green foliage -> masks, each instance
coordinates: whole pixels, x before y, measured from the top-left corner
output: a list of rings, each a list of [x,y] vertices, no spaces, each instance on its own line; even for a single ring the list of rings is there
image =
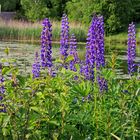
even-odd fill
[[[39,20],[43,18],[44,18],[49,15],[49,11],[44,1],[45,0],[21,0],[21,4],[24,10],[25,10],[25,14],[29,20],[35,22],[33,21]]]
[[[21,4],[25,12],[26,17],[31,21],[34,21],[42,19],[46,17],[48,17],[60,19],[60,18],[62,15],[64,11],[65,5],[68,0],[64,0],[60,1],[56,0],[35,0],[37,1],[33,0],[21,0]]]
[[[5,11],[15,11],[17,3],[20,1],[18,0],[0,0],[1,7],[2,9],[0,10]]]
[[[66,9],[68,10],[68,14],[70,19],[76,21],[84,22],[85,23],[89,23],[91,20],[93,16],[94,13],[99,14],[104,16],[105,25],[106,33],[115,33],[121,31],[126,28],[131,18],[132,13],[133,9],[131,5],[131,0],[125,0],[121,1],[115,0],[79,0],[72,0],[72,1],[67,3],[67,5]]]
[[[140,13],[140,0],[132,0],[133,8],[133,20],[137,22],[139,22],[140,20],[140,15],[139,17]]]
[[[69,0],[48,0],[50,1],[47,0],[48,4],[47,6],[50,12],[50,15],[49,16],[53,18],[60,19],[61,18],[63,13],[64,13],[66,4]]]
[[[2,72],[5,80],[4,85],[6,90],[3,96],[3,100],[0,101],[0,104],[4,104],[6,108],[6,113],[0,112],[0,138],[5,139],[16,140],[23,139],[46,140],[44,139],[53,140],[61,140],[72,139],[76,140],[79,139],[83,140],[88,139],[97,139],[101,140],[104,139],[111,140],[116,138],[124,140],[125,139],[139,139],[140,131],[139,123],[140,123],[139,117],[140,115],[140,82],[135,75],[127,80],[121,80],[116,78],[116,74],[113,66],[111,70],[106,69],[102,69],[103,76],[107,79],[109,88],[107,92],[99,93],[97,82],[95,80],[94,84],[90,81],[84,80],[83,76],[79,74],[79,68],[77,65],[78,71],[76,72],[71,71],[64,68],[59,68],[56,77],[51,77],[43,70],[41,73],[41,77],[33,80],[32,75],[21,75],[17,68],[13,64],[12,66],[13,61],[8,61],[9,66],[4,66]],[[113,55],[112,56],[110,65],[116,62]],[[78,80],[73,79],[76,76],[78,76]],[[59,63],[62,61],[56,61],[55,63]],[[8,60],[2,60],[3,63]],[[91,95],[89,99],[88,97],[89,93]]]

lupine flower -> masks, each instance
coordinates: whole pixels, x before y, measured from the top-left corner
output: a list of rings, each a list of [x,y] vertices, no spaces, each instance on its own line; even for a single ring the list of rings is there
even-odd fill
[[[4,85],[3,86],[4,79],[2,75],[1,70],[0,71],[0,93],[1,95],[4,94],[5,90]],[[0,112],[6,112],[6,110],[4,106],[4,104],[0,104]],[[0,100],[4,99],[2,98],[4,97],[0,96]]]
[[[88,32],[87,39],[86,51],[85,66],[82,67],[83,70],[84,68],[84,74],[86,78],[86,79],[94,81],[94,69],[95,67],[97,71],[96,76],[99,77],[100,77],[99,70],[100,72],[100,68],[105,66],[104,48],[104,27],[103,16],[98,16],[94,15],[91,25]],[[101,91],[106,88],[103,88],[105,83],[102,83],[104,80],[100,78],[96,78],[98,79],[98,83],[101,90],[99,91]],[[107,82],[106,83],[107,85]]]
[[[130,94],[131,93],[127,90],[121,90],[121,92],[126,94]]]
[[[90,94],[88,94],[87,99],[88,101],[92,100],[92,95]]]
[[[66,14],[63,14],[62,18],[61,27],[61,32],[60,45],[60,49],[61,59],[65,61],[66,57],[67,59],[68,53],[68,47],[69,33],[69,25],[68,18]]]
[[[96,19],[93,18],[92,21],[91,25],[88,32],[87,39],[86,51],[85,66],[83,66],[84,72],[84,76],[85,74],[86,79],[90,80],[94,80],[94,70],[93,72],[95,61],[95,53],[94,44],[96,40],[95,39],[95,33],[94,35],[95,31],[94,29],[95,25]],[[92,69],[92,74],[91,72]]]
[[[82,97],[82,102],[85,102],[85,97]]]
[[[135,24],[134,26],[133,21],[130,25],[129,23],[128,32],[128,39],[127,43],[128,47],[127,51],[127,55],[128,61],[127,59],[128,67],[128,73],[131,75],[135,70],[135,65],[134,61],[136,56],[136,37]]]
[[[6,112],[6,108],[4,104],[0,104],[0,112]]]
[[[70,40],[70,48],[69,55],[72,56],[73,56],[73,60],[70,61],[70,66],[69,64],[70,70],[75,71],[77,71],[75,67],[75,64],[79,62],[79,60],[77,50],[77,42],[75,37],[73,33]]]
[[[92,22],[88,32],[87,44],[86,49],[86,66],[87,64],[86,68],[89,69],[93,69],[96,65],[96,69],[100,69],[100,67],[105,66],[104,49],[104,26],[103,17],[101,16],[97,16],[95,15],[92,20]],[[90,70],[85,70],[88,71],[90,72]],[[93,75],[92,77],[94,77]],[[91,74],[90,75],[91,77]]]
[[[47,67],[49,70],[52,66],[52,31],[51,26],[52,26],[48,18],[46,18],[45,20],[44,18],[43,24],[42,22],[43,27],[41,35],[41,64],[43,68]]]
[[[100,92],[107,91],[108,89],[107,81],[103,78],[104,77],[99,76],[97,78]]]
[[[35,57],[34,64],[33,62],[32,68],[33,78],[36,78],[40,76],[40,64],[38,54],[38,52],[36,52]]]
[[[5,89],[3,85],[2,84],[0,88],[0,93],[2,93],[2,95],[5,91]],[[3,76],[0,80],[1,85],[2,83],[4,82]]]
[[[75,65],[74,61],[72,61],[74,60],[70,61],[69,68],[70,66],[70,70],[75,71],[77,71]]]
[[[74,57],[74,61],[77,62],[79,61],[77,49],[77,43],[76,38],[74,34],[72,34],[70,40],[70,48],[69,55],[72,55]]]
[[[97,44],[96,47],[97,45],[96,52],[96,68],[99,69],[100,69],[100,68],[105,66],[105,62],[104,51],[104,25],[103,16],[99,16],[97,19],[97,24],[96,22],[97,26],[97,30],[96,28],[97,32],[96,30],[97,34],[96,38],[97,42]]]
[[[97,75],[97,79],[99,87],[100,92],[107,91],[108,89],[107,81],[102,77],[101,76],[100,72],[97,72],[101,69],[100,68],[105,66],[105,62],[104,51],[104,25],[103,16],[99,16],[97,20],[97,31],[98,29],[97,33],[98,31],[97,37],[97,41],[98,47],[96,49],[96,56],[95,54],[96,58],[96,63]]]
[[[84,75],[84,69],[85,61],[84,60],[80,60],[80,64],[79,62],[80,68],[80,74]]]

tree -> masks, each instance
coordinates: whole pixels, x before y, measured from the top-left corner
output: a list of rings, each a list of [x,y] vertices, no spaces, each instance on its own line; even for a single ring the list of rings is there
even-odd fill
[[[16,10],[16,6],[18,2],[18,0],[0,0],[1,8],[2,11],[15,11]]]
[[[21,0],[21,4],[24,10],[25,14],[25,15],[30,21],[34,21],[39,20],[45,17],[48,17],[60,19],[60,18],[62,15],[65,9],[66,3],[66,2],[70,0]]]
[[[132,5],[132,1],[130,0],[73,0],[69,2],[68,1],[66,8],[70,19],[72,20],[76,20],[81,22],[88,23],[90,22],[94,13],[99,14],[104,16],[105,25],[106,33],[115,33],[120,31],[124,29],[129,22],[130,21],[133,9],[131,5]]]
[[[44,0],[21,0],[21,4],[25,12],[25,15],[29,20],[34,22],[34,21],[42,19],[46,17],[50,14],[48,9],[47,6],[47,5]]]
[[[132,0],[133,10],[133,20],[137,22],[140,22],[140,0]]]
[[[66,3],[70,0],[50,0],[51,7],[48,6],[48,7],[50,11],[50,16],[54,18],[55,17],[57,17],[59,20],[61,18],[65,10]]]

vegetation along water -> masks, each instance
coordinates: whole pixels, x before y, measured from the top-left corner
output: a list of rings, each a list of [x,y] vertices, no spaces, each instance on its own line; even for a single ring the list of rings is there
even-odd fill
[[[34,43],[40,43],[40,42],[41,22],[35,22],[35,23],[24,21],[15,20],[11,20],[7,21],[7,20],[0,19],[0,40],[7,41],[16,41]],[[86,40],[87,33],[88,27],[87,25],[77,22],[73,22],[69,24],[70,28],[70,34],[74,33],[77,38],[78,43],[82,43],[85,44]],[[127,35],[126,31],[117,34],[111,35],[105,37],[106,44],[113,44],[120,43],[120,47],[121,45],[122,44],[126,44],[127,40]],[[53,42],[59,43],[60,37],[60,30],[61,32],[60,24],[62,24],[58,21],[52,21],[52,28],[53,26],[52,32],[53,36],[52,37]],[[138,23],[136,27],[137,29],[137,43],[140,44],[140,26]],[[117,45],[116,46],[117,48]]]
[[[112,53],[110,49],[105,49],[105,44],[104,21],[103,16],[94,15],[87,33],[87,41],[85,46],[84,56],[79,55],[77,44],[77,37],[74,33],[70,34],[70,28],[67,15],[63,14],[61,23],[60,40],[60,48],[57,49],[57,53],[53,57],[52,38],[53,28],[51,21],[47,18],[44,19],[42,23],[41,38],[41,44],[40,49],[36,49],[34,60],[32,62],[32,71],[25,73],[27,71],[22,72],[17,65],[16,59],[12,59],[10,56],[8,47],[5,49],[6,57],[1,59],[0,68],[0,138],[10,140],[23,140],[27,139],[32,140],[96,140],[114,140],[139,140],[140,136],[140,85],[139,68],[140,66],[136,51],[136,31],[134,23],[129,24],[128,33],[127,47],[124,52],[125,56],[125,73],[127,76],[123,79],[123,75],[118,77],[117,69],[120,67],[122,60],[118,61],[116,52]],[[109,56],[105,55],[106,51],[110,52]]]

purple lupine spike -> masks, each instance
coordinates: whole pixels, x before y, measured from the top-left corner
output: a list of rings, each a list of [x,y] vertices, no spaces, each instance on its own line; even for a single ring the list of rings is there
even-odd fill
[[[92,20],[92,22],[89,29],[88,33],[86,49],[86,56],[85,61],[84,72],[86,79],[94,81],[94,72],[93,68],[94,70],[95,58],[96,50],[97,42],[96,38],[97,34],[96,36],[97,32],[96,34],[97,23],[96,25],[97,21],[97,17],[95,15]]]
[[[84,61],[82,61],[84,60],[80,61],[79,66],[80,64],[80,74],[84,75]]]
[[[92,95],[90,94],[88,94],[87,99],[88,101],[92,99]]]
[[[77,62],[79,61],[77,49],[77,43],[76,38],[74,34],[72,34],[70,40],[70,48],[69,55],[72,55],[74,57],[74,61]]]
[[[4,112],[5,113],[6,112],[6,108],[4,104],[0,104],[0,112]]]
[[[100,68],[105,66],[105,62],[104,49],[104,25],[103,16],[98,16],[97,23],[97,34],[98,32],[97,37],[97,43],[98,45],[96,49],[96,55],[95,53],[96,57],[96,66],[97,72],[101,69]],[[97,78],[98,83],[100,92],[107,91],[108,89],[107,79],[106,81],[105,78],[101,77],[101,74],[99,73],[97,73]]]
[[[100,68],[105,66],[105,62],[104,51],[104,25],[103,16],[99,16],[97,19],[97,37],[96,35],[97,41],[96,56],[96,68],[99,69],[100,69]]]
[[[72,61],[74,60],[70,61],[69,68],[70,66],[70,70],[75,71],[77,71],[77,69],[76,69],[74,61]]]
[[[99,87],[100,92],[102,93],[103,91],[107,91],[108,90],[108,86],[107,82],[103,77],[99,76],[98,75],[97,79]]]
[[[52,31],[51,26],[52,26],[48,18],[45,18],[42,24],[43,26],[42,32],[41,35],[41,64],[43,68],[47,67],[48,69],[52,67]]]
[[[63,14],[61,24],[61,29],[60,44],[60,49],[61,59],[64,60],[67,58],[68,54],[68,47],[69,33],[69,25],[68,18],[66,14]]]
[[[73,56],[73,60],[70,61],[70,66],[69,64],[70,70],[77,71],[75,67],[75,64],[79,62],[78,54],[77,49],[77,45],[76,36],[75,38],[74,34],[72,34],[70,40],[70,48],[69,55],[72,56]]]
[[[0,93],[1,95],[4,94],[5,90],[4,85],[3,86],[4,79],[2,75],[2,71],[0,69]],[[6,112],[6,108],[5,108],[4,104],[0,104],[0,112]],[[0,102],[3,98],[2,95],[1,97],[0,95]]]
[[[136,35],[135,26],[133,22],[130,24],[129,23],[128,32],[128,39],[127,43],[128,47],[127,52],[127,57],[128,69],[128,73],[131,75],[135,70],[135,65],[134,61],[136,56]]]
[[[97,77],[99,86],[101,90],[105,89],[107,88],[103,88],[106,83],[107,86],[107,82],[104,83],[100,81],[104,81],[103,79],[99,78],[100,76],[98,72],[99,70],[100,72],[100,68],[105,66],[104,48],[104,27],[103,16],[98,16],[94,15],[91,25],[88,32],[87,38],[86,53],[85,64],[84,68],[82,66],[82,69],[84,69],[84,76],[85,74],[86,79],[94,81],[94,68],[96,68],[97,72]]]
[[[40,75],[40,64],[38,55],[38,51],[37,53],[36,51],[35,58],[34,62],[32,66],[32,70],[33,78],[38,78]]]
[[[5,90],[5,89],[3,85],[4,79],[2,75],[2,70],[0,70],[0,94],[4,94]],[[4,97],[0,96],[0,100],[4,99],[2,98]]]

